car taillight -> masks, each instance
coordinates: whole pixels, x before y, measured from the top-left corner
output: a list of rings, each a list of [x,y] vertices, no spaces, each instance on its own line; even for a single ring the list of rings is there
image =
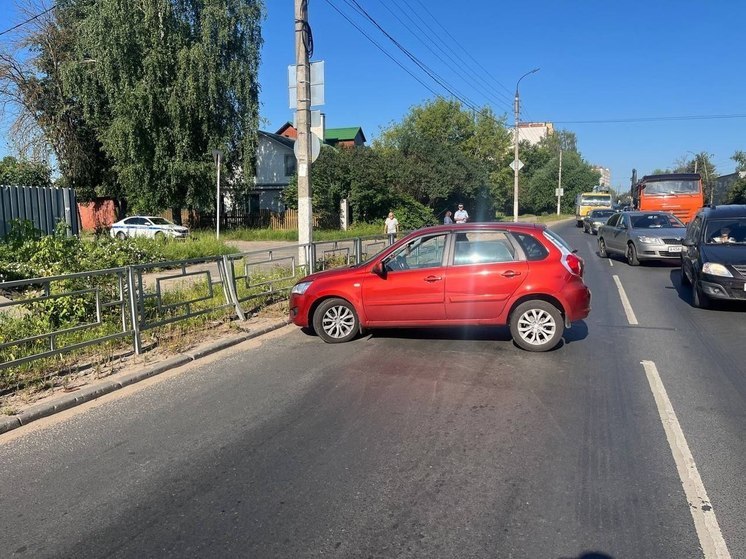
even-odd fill
[[[570,273],[582,277],[584,270],[584,263],[582,258],[573,253],[571,253],[566,255],[563,259],[563,263]]]

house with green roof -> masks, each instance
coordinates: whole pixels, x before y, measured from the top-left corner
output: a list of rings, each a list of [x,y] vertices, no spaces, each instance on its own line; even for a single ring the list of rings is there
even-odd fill
[[[347,127],[345,128],[327,128],[325,131],[325,143],[337,147],[346,147],[363,146],[367,142],[361,127]]]

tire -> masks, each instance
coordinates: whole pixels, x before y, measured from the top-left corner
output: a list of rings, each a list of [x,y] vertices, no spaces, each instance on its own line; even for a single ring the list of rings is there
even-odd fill
[[[118,233],[117,231],[116,237],[117,239],[122,240],[126,239],[127,237],[125,233],[121,231],[119,231]]]
[[[708,309],[711,305],[711,301],[709,297],[701,291],[701,288],[695,283],[693,286],[693,298],[692,302],[694,307],[702,309]]]
[[[637,253],[637,251],[633,243],[629,243],[628,245],[626,254],[627,262],[630,266],[638,266],[640,263]]]
[[[582,227],[583,223],[582,220],[576,220],[576,227]]]
[[[602,258],[608,258],[609,256],[606,247],[605,242],[603,238],[599,238],[598,241],[598,248],[599,256]]]
[[[513,312],[510,319],[510,332],[515,343],[521,348],[528,351],[537,352],[549,351],[558,345],[564,333],[564,323],[560,311],[550,303],[539,299],[530,300],[520,304]]]
[[[355,338],[359,334],[360,328],[359,320],[353,306],[346,300],[339,298],[334,298],[323,301],[316,310],[313,316],[313,326],[314,330],[323,341],[327,343],[340,343],[347,342]]]
[[[165,238],[165,234],[161,231],[157,231],[154,236],[155,240],[160,241],[164,240]]]

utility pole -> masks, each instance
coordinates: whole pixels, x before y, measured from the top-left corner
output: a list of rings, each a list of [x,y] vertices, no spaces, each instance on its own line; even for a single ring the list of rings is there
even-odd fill
[[[540,70],[536,68],[520,77],[516,84],[516,87],[514,101],[514,121],[515,125],[514,138],[514,179],[513,206],[514,222],[518,222],[518,207],[519,181],[518,175],[519,171],[519,115],[520,111],[519,90],[520,81],[527,76]]]
[[[558,192],[557,201],[557,214],[559,217],[561,208],[562,184],[561,180],[562,178],[562,149],[560,149],[559,156],[559,164],[558,183],[558,187],[557,194]]]
[[[297,161],[298,185],[298,228],[300,245],[309,245],[312,241],[312,189],[310,173],[311,153],[310,107],[311,103],[309,49],[309,43],[311,35],[308,23],[308,0],[295,0],[295,43],[296,65],[297,105],[297,140],[298,144]],[[303,258],[301,264],[312,264]]]

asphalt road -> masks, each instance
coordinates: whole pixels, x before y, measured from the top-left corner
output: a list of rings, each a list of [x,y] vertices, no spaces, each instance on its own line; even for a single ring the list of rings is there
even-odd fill
[[[634,268],[595,256],[595,239],[568,224],[558,230],[587,260],[586,278],[593,292],[593,314],[568,332],[564,346],[547,354],[531,354],[515,348],[506,329],[382,331],[345,345],[328,345],[291,327],[74,410],[0,436],[0,555],[6,557],[186,557],[669,558],[702,558],[719,534],[731,557],[746,557],[746,444],[746,355],[744,309],[707,311],[692,308],[675,266],[657,265]],[[655,371],[667,395],[670,410],[657,402],[649,371]],[[707,503],[690,499],[694,476],[706,490]],[[684,484],[676,464],[686,449],[690,452]],[[670,429],[672,411],[682,433],[667,436],[664,424]],[[625,311],[619,285],[630,302]]]

